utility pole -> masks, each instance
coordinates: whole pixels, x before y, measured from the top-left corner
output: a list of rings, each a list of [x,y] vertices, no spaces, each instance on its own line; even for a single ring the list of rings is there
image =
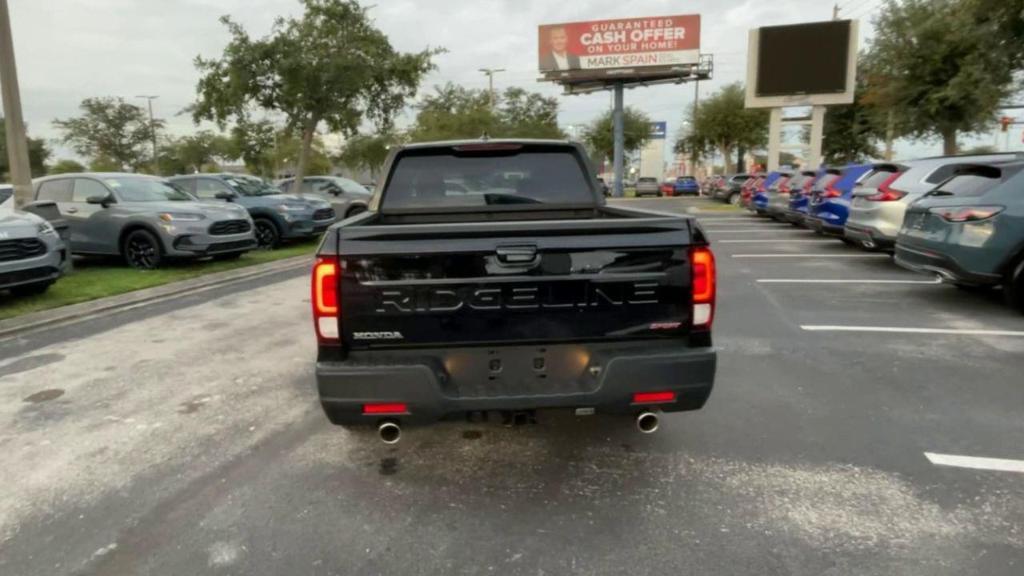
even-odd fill
[[[153,155],[153,159],[152,166],[154,174],[159,173],[158,164],[158,149],[156,131],[154,122],[153,107],[152,102],[160,96],[157,95],[140,95],[135,97],[138,98],[147,99],[152,141]]]
[[[478,70],[488,77],[490,100],[490,105],[493,110],[496,102],[496,97],[493,84],[494,74],[505,71],[505,69],[482,68]]]
[[[833,7],[832,18],[833,20],[837,20],[839,19],[839,15],[840,9],[838,5],[838,3],[835,3]]]
[[[613,127],[613,160],[614,182],[612,196],[617,197],[624,197],[623,181],[624,159],[624,86],[622,82],[617,82],[614,86],[613,94],[614,104],[612,113]]]
[[[7,0],[0,0],[0,87],[6,126],[6,142],[10,171],[10,178],[14,188],[14,207],[19,210],[32,200],[31,172],[27,139],[22,113],[8,6]]]

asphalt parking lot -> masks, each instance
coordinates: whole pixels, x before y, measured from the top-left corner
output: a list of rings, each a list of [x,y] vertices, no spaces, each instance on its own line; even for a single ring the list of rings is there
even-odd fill
[[[0,574],[835,574],[1020,575],[1024,562],[1024,317],[1002,305],[997,294],[969,294],[897,268],[885,255],[868,254],[802,230],[731,211],[701,211],[703,200],[653,199],[620,201],[656,210],[697,211],[716,252],[720,280],[714,339],[720,351],[716,389],[704,411],[664,417],[658,434],[640,435],[628,419],[542,414],[537,425],[507,428],[492,424],[451,423],[406,431],[400,444],[386,447],[373,436],[330,427],[318,409],[312,376],[314,350],[306,277],[293,275],[217,290],[187,299],[0,343]]]

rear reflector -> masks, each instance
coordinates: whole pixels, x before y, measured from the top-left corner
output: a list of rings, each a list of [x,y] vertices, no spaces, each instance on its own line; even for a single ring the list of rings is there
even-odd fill
[[[664,392],[641,392],[633,394],[633,404],[648,404],[671,403],[676,401],[676,392],[666,391]]]
[[[372,414],[376,415],[393,414],[404,414],[408,413],[407,404],[403,403],[375,403],[371,404],[363,404],[363,414]]]

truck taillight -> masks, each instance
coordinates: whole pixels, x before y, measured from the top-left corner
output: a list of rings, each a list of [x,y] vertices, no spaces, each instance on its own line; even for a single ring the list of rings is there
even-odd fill
[[[338,341],[339,337],[340,308],[339,279],[339,259],[335,256],[319,256],[314,264],[312,276],[312,301],[314,324],[318,341],[322,343],[333,343]]]
[[[693,323],[694,327],[703,327],[710,328],[713,319],[716,291],[716,277],[714,256],[709,247],[701,246],[690,249],[691,275],[692,279]]]

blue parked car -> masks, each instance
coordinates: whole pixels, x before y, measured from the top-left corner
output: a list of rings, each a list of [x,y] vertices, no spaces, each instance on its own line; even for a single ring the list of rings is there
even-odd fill
[[[808,214],[805,220],[805,225],[819,234],[826,234],[840,237],[844,237],[844,227],[849,214],[849,210],[855,184],[871,170],[874,164],[852,164],[843,169],[841,174],[824,184],[818,189],[819,184],[816,183],[808,205]]]
[[[765,215],[769,198],[767,191],[772,184],[781,177],[783,173],[779,171],[774,171],[767,174],[753,195],[751,206],[756,213],[760,215]]]
[[[671,196],[678,196],[691,195],[696,196],[700,194],[700,186],[696,178],[692,176],[682,176],[677,178],[672,184],[672,191]]]
[[[825,187],[842,174],[839,168],[824,168],[812,173],[808,172],[804,173],[806,178],[797,189],[792,189],[788,208],[785,214],[785,220],[796,226],[803,226],[807,217],[811,198],[815,191],[823,192]]]

